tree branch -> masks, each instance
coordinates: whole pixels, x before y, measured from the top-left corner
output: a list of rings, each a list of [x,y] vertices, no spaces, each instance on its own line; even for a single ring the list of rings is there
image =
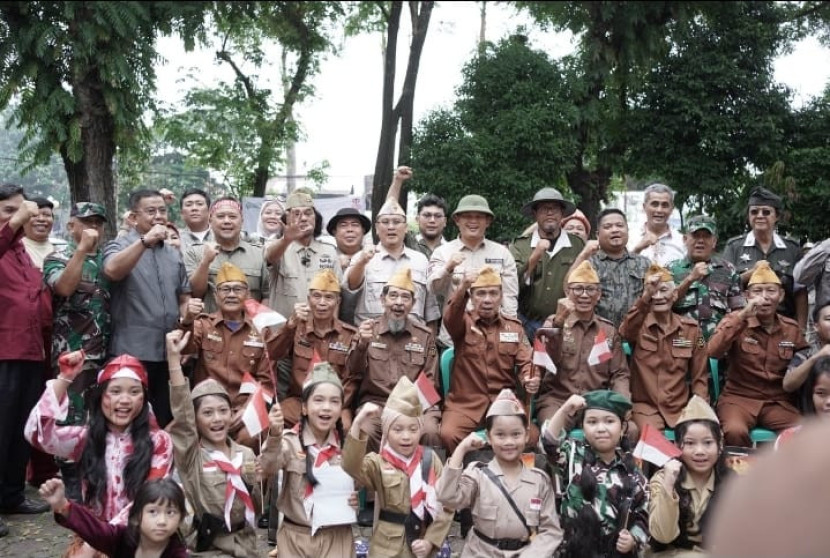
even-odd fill
[[[229,52],[225,50],[216,51],[216,57],[230,65],[236,75],[237,79],[242,83],[249,100],[254,100],[257,98],[256,89],[249,77],[244,74],[231,57]]]

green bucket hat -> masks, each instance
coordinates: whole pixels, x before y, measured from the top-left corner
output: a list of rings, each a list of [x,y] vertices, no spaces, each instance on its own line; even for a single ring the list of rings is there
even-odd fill
[[[693,233],[700,230],[705,230],[717,237],[717,227],[715,219],[713,217],[705,215],[698,215],[689,219],[686,228],[686,233]]]
[[[628,411],[632,409],[632,404],[630,400],[624,396],[612,390],[595,390],[583,394],[586,404],[585,409],[601,409],[612,413],[624,420]]]
[[[457,207],[452,215],[454,216],[460,213],[467,212],[476,212],[486,214],[494,218],[494,213],[492,212],[486,199],[482,196],[473,194],[465,196],[460,200]]]
[[[70,213],[71,217],[84,218],[99,216],[105,221],[107,221],[106,211],[104,206],[102,204],[91,202],[78,202],[73,205]]]
[[[533,218],[533,212],[537,204],[543,202],[557,202],[563,207],[563,218],[573,214],[576,209],[575,205],[569,201],[565,199],[559,191],[550,187],[545,187],[536,192],[531,202],[527,203],[522,207],[521,212],[525,217]]]

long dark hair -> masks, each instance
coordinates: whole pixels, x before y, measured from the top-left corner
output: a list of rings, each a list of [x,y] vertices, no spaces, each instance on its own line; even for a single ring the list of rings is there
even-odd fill
[[[144,507],[149,504],[157,503],[166,504],[171,504],[179,510],[181,519],[186,516],[185,497],[183,490],[176,482],[169,478],[162,478],[144,482],[136,493],[134,502],[129,514],[126,534],[127,544],[132,548],[137,549],[141,535],[140,528]],[[175,536],[179,536],[177,530]]]
[[[87,434],[78,469],[86,483],[85,504],[92,507],[97,502],[103,508],[106,501],[106,491],[108,480],[106,460],[106,437],[109,430],[108,422],[101,409],[101,400],[109,382],[102,384],[87,391],[87,407],[89,411]],[[144,400],[141,410],[129,427],[134,451],[128,458],[123,472],[125,491],[128,498],[133,500],[149,474],[154,447],[150,432],[150,412],[146,388],[144,388]]]
[[[726,463],[726,454],[723,448],[723,435],[719,424],[709,420],[700,419],[687,421],[677,425],[675,429],[675,435],[676,445],[682,448],[682,441],[690,426],[697,424],[703,425],[709,429],[720,449],[719,455],[714,467],[714,491],[701,518],[699,525],[701,539],[705,546],[705,534],[707,530],[710,513],[714,508],[720,492],[719,488],[721,483],[730,476],[731,470]],[[667,545],[652,539],[651,544],[653,551],[658,552],[673,547],[691,549],[694,545],[688,537],[699,533],[689,533],[689,527],[694,519],[694,512],[692,508],[692,497],[690,491],[682,486],[688,475],[686,465],[682,464],[674,486],[679,498],[679,514],[678,525],[680,533],[676,539]]]
[[[584,445],[584,460],[577,484],[582,495],[583,503],[575,518],[565,518],[565,541],[567,541],[565,556],[569,558],[589,558],[595,556],[604,556],[615,551],[614,545],[609,543],[609,539],[602,534],[602,521],[593,506],[593,502],[598,495],[598,480],[592,468],[596,464],[598,457],[595,451],[586,441]],[[622,463],[625,473],[622,477],[622,490],[606,492],[608,503],[619,511],[634,494],[635,488],[634,474],[637,470],[627,436],[627,421],[619,416],[622,425],[620,445],[622,452]],[[614,543],[617,537],[613,537]]]
[[[817,413],[813,401],[813,393],[817,379],[824,374],[830,374],[830,357],[825,356],[818,359],[813,365],[806,380],[799,390],[799,402],[801,410],[804,415],[816,415]]]
[[[307,418],[305,413],[301,412],[299,426],[299,439],[304,451],[306,455],[306,476],[312,487],[317,485],[318,481],[313,474],[313,468],[314,460],[303,441],[303,434],[305,426],[307,422]],[[318,382],[303,389],[301,396],[301,402],[306,404],[318,386],[326,382]],[[345,441],[342,422],[342,418],[338,418],[335,424],[335,431],[341,444]],[[344,390],[340,386],[341,400],[344,396]]]

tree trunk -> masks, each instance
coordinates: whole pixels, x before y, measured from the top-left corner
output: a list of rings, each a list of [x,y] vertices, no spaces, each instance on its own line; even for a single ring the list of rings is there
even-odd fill
[[[483,54],[485,49],[486,37],[486,0],[482,0],[480,3],[480,20],[479,41],[478,45],[479,53]]]
[[[612,176],[611,170],[607,168],[599,168],[593,171],[585,169],[579,162],[574,170],[568,173],[567,177],[568,183],[573,193],[577,195],[579,201],[578,205],[590,222],[593,230],[597,231],[597,216],[600,210],[600,202],[605,201]]]

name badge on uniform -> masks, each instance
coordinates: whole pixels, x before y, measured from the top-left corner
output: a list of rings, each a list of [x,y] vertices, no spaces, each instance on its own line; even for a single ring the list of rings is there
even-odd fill
[[[743,340],[746,342],[750,344],[753,344],[758,345],[759,343],[755,338],[749,337],[747,337]]]
[[[541,511],[542,503],[542,499],[540,498],[531,498],[530,501],[529,506],[529,510],[532,511]]]
[[[794,349],[795,345],[793,342],[789,341],[783,341],[779,342],[779,348],[785,348]]]
[[[263,348],[264,348],[265,345],[262,341],[249,339],[249,340],[244,341],[243,345],[248,347]]]
[[[329,345],[329,349],[337,351],[346,352],[348,351],[348,346],[347,346],[342,343],[338,341],[339,342],[330,343]]]
[[[485,264],[492,264],[502,266],[505,259],[501,258],[485,258]]]
[[[518,332],[499,332],[499,341],[507,343],[519,343],[519,336]]]
[[[672,346],[682,348],[692,348],[692,342],[690,339],[682,338],[676,338],[672,340]]]
[[[424,346],[418,343],[407,343],[405,346],[405,350],[408,351],[423,353],[424,351]]]
[[[374,341],[370,343],[371,348],[386,349],[387,347],[387,343],[375,342]]]
[[[207,339],[211,341],[221,342],[223,340],[222,336],[219,335],[215,333],[210,333],[207,335]]]

